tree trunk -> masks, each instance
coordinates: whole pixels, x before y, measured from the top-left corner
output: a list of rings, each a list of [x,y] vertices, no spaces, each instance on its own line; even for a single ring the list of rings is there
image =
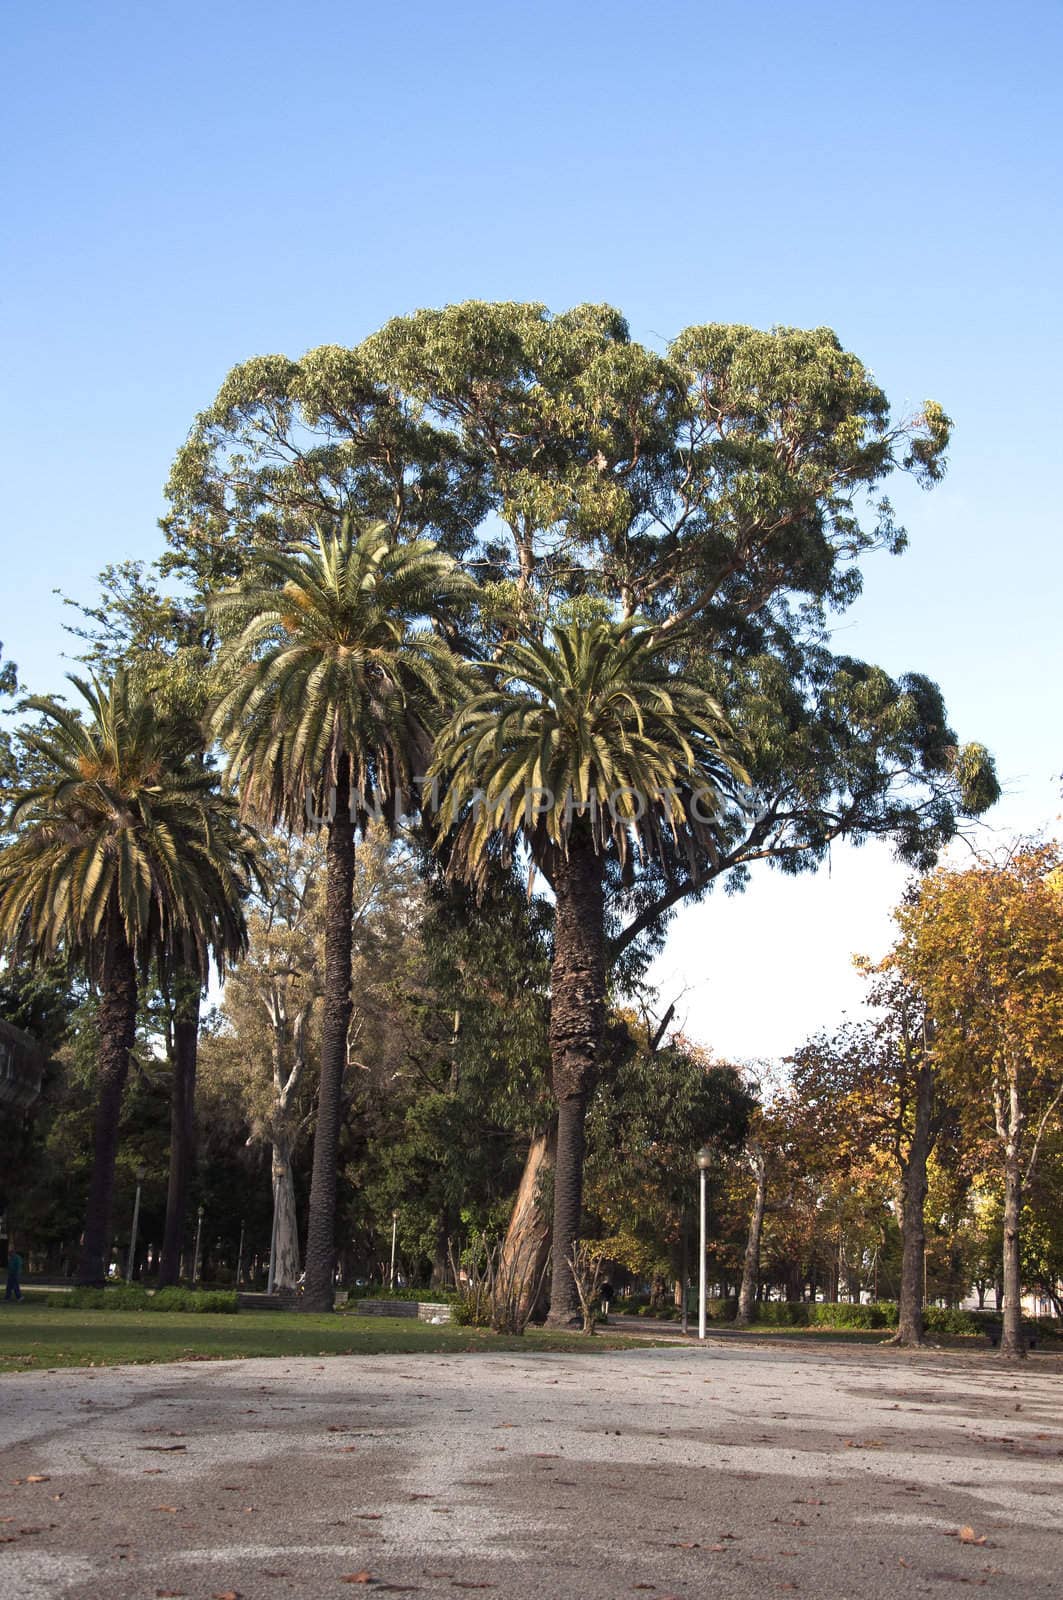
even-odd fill
[[[446,1287],[449,1264],[451,1223],[449,1206],[443,1205],[437,1217],[435,1246],[433,1256],[430,1284],[432,1288],[442,1289]]]
[[[171,1094],[170,1157],[166,1213],[158,1282],[160,1288],[175,1285],[178,1280],[189,1192],[195,1157],[195,1133],[194,1114],[201,990],[198,974],[180,972],[175,984],[173,1035],[173,1078]]]
[[[924,1285],[925,1209],[928,1185],[927,1165],[931,1142],[931,1121],[934,1091],[934,1072],[930,1063],[923,1059],[915,1073],[915,1105],[913,1131],[907,1157],[900,1165],[899,1200],[902,1242],[902,1256],[897,1335],[892,1342],[905,1347],[920,1346],[924,1341],[923,1289]]]
[[[542,1287],[551,1244],[551,1201],[556,1160],[557,1123],[555,1118],[546,1131],[536,1136],[529,1149],[502,1250],[502,1271],[506,1281],[521,1284],[521,1310],[528,1311],[528,1301]]]
[[[301,1269],[295,1193],[292,1166],[292,1138],[289,1128],[275,1124],[273,1131],[271,1169],[274,1216],[274,1287],[277,1291],[296,1289]]]
[[[109,1257],[115,1166],[121,1107],[136,1030],[137,980],[133,954],[117,911],[112,909],[97,1021],[98,1036],[97,1099],[94,1133],[94,1155],[86,1212],[86,1220],[76,1282],[87,1285],[105,1284]]]
[[[734,1326],[747,1326],[753,1319],[760,1273],[760,1250],[767,1191],[767,1162],[762,1152],[757,1152],[754,1158],[756,1178],[756,1188],[743,1265],[743,1272]]]
[[[350,812],[350,762],[346,754],[341,758],[337,778],[335,814],[329,826],[326,863],[325,973],[320,1076],[307,1236],[305,1286],[300,1305],[306,1311],[332,1311],[334,1304],[335,1215],[336,1205],[338,1142],[351,1013],[352,929],[355,852],[354,828]]]
[[[605,1021],[604,865],[588,833],[575,829],[569,837],[567,856],[559,860],[553,875],[556,903],[550,1025],[552,1087],[559,1110],[554,1190],[552,1260],[549,1326],[583,1325],[570,1261],[581,1225],[585,1114]]]
[[[1003,1256],[1003,1315],[1000,1353],[1003,1358],[1022,1359],[1027,1355],[1021,1320],[1020,1220],[1022,1201],[1021,1145],[1024,1118],[1016,1076],[1010,1073],[1005,1093],[1002,1088],[995,1096],[995,1110],[998,1132],[1002,1139],[1004,1159]]]

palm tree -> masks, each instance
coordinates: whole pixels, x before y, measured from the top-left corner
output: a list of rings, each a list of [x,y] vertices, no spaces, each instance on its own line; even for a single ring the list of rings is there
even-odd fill
[[[262,575],[216,598],[213,610],[236,625],[219,661],[220,680],[227,684],[213,707],[210,726],[228,749],[228,780],[240,789],[243,811],[269,823],[303,829],[311,817],[326,818],[326,934],[321,1065],[302,1304],[308,1309],[331,1309],[338,1142],[351,1010],[353,878],[356,834],[374,803],[392,800],[398,813],[430,754],[433,728],[446,714],[458,685],[457,662],[431,623],[449,623],[474,588],[452,559],[426,540],[395,545],[385,523],[360,528],[347,517],[335,529],[318,529],[315,543],[260,553]]]
[[[105,1281],[119,1115],[135,1034],[139,981],[151,967],[191,966],[205,983],[211,955],[221,963],[246,942],[241,903],[247,889],[247,856],[233,805],[219,794],[217,777],[199,766],[176,760],[166,724],[158,718],[151,701],[121,669],[109,680],[70,678],[87,706],[84,716],[50,699],[29,699],[25,707],[40,714],[41,725],[20,735],[38,768],[39,781],[16,795],[9,820],[15,836],[0,852],[0,943],[16,955],[43,962],[61,954],[82,966],[99,986],[97,1099],[93,1163],[78,1279],[85,1284]]]
[[[630,868],[630,856],[713,848],[710,825],[746,776],[728,748],[730,729],[713,697],[671,666],[677,641],[633,621],[556,624],[548,641],[509,642],[492,662],[482,664],[486,687],[458,710],[438,741],[432,776],[447,783],[441,821],[454,830],[450,867],[475,882],[482,879],[494,849],[523,841],[552,886],[556,902],[550,1025],[552,1089],[559,1110],[554,1196],[550,1322],[557,1326],[578,1319],[579,1307],[570,1263],[581,1220],[585,1112],[604,1026],[606,994],[606,867],[609,857]]]

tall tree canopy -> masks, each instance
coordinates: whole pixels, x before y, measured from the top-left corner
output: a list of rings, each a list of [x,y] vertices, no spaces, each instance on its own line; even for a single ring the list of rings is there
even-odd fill
[[[979,745],[959,745],[936,686],[919,673],[892,674],[830,650],[829,619],[860,591],[859,557],[872,549],[903,550],[906,537],[882,491],[894,471],[929,486],[943,474],[950,420],[935,402],[895,421],[881,387],[829,329],[772,331],[713,324],[686,329],[661,353],[633,341],[621,313],[607,306],[581,306],[554,317],[538,304],[472,302],[395,319],[357,347],[323,346],[301,358],[261,356],[234,368],[175,461],[169,485],[168,561],[204,591],[239,571],[253,545],[299,542],[318,517],[349,511],[386,520],[395,540],[434,537],[475,575],[484,591],[474,652],[488,654],[501,640],[544,630],[562,604],[599,599],[608,615],[694,628],[686,664],[747,738],[756,803],[746,816],[722,816],[694,871],[683,855],[664,859],[612,895],[620,916],[612,953],[655,926],[681,898],[700,895],[722,874],[736,880],[758,858],[794,872],[817,865],[835,838],[888,837],[904,858],[925,869],[965,816],[983,811],[998,794],[991,761]]]

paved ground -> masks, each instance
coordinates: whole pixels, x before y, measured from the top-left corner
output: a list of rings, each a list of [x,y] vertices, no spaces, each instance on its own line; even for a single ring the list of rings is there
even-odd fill
[[[897,1594],[967,1595],[975,1585],[1000,1598],[1063,1595],[1063,1376],[1058,1359],[1034,1358],[1017,1372],[990,1357],[708,1343],[592,1356],[435,1356],[232,1362],[13,1375],[0,1381],[0,1597],[36,1600],[316,1596],[385,1592],[443,1596],[476,1589],[510,1600],[743,1597],[795,1594],[827,1600],[884,1600]]]

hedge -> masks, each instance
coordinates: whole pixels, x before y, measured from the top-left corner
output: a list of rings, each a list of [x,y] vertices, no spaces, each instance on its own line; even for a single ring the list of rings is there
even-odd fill
[[[106,1310],[234,1314],[239,1310],[236,1291],[220,1290],[193,1290],[176,1287],[163,1289],[153,1294],[138,1285],[117,1284],[102,1288],[80,1287],[55,1299],[61,1307],[79,1310]]]

